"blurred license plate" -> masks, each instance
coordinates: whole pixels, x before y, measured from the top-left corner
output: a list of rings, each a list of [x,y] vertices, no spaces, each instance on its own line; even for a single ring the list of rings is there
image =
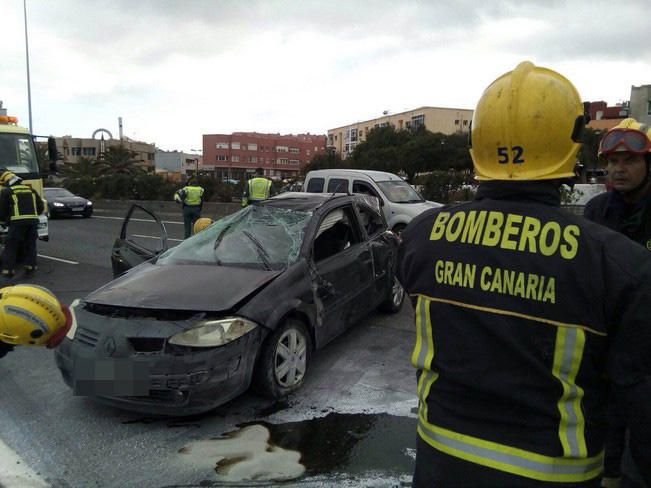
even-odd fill
[[[73,207],[72,210],[75,211],[80,211],[84,210],[84,207]]]
[[[75,395],[84,396],[147,396],[149,392],[149,362],[145,360],[137,360],[117,358],[113,359],[76,358],[73,367],[73,391]]]

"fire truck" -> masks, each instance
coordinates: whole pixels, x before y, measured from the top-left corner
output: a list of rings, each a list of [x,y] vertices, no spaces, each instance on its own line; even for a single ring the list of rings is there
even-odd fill
[[[32,187],[44,201],[47,210],[47,204],[44,199],[43,184],[36,150],[33,138],[28,129],[18,125],[18,119],[12,116],[8,116],[0,104],[0,172],[8,170],[22,178],[23,183]],[[48,217],[46,213],[39,215],[38,233],[39,239],[46,241],[49,239]],[[0,222],[0,241],[4,241],[8,228]]]

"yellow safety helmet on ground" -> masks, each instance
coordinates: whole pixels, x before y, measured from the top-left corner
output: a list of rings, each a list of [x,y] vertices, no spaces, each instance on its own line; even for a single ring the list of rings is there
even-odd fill
[[[203,230],[214,222],[209,218],[200,218],[195,221],[195,222],[193,226],[193,233],[196,234]]]
[[[0,288],[0,340],[6,343],[16,345],[45,345],[51,348],[59,344],[71,326],[71,316],[67,307],[63,306],[53,294],[45,288],[33,285],[17,285]]]
[[[18,182],[22,181],[22,179],[10,171],[5,171],[0,174],[0,185],[6,186],[10,186]]]
[[[626,118],[607,132],[600,142],[599,149],[599,157],[615,152],[628,152],[640,155],[646,155],[651,149],[651,128],[645,124],[640,123],[633,118]]]
[[[569,80],[552,70],[536,66],[526,60],[493,82],[482,94],[473,116],[470,139],[471,151],[477,180],[545,180],[572,177],[580,144],[579,139],[586,122],[583,105],[576,89]]]

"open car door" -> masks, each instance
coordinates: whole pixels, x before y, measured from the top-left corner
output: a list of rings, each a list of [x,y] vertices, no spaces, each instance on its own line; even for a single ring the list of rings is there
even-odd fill
[[[150,259],[167,250],[167,232],[163,223],[156,215],[147,209],[137,204],[132,204],[124,220],[119,238],[114,242],[111,255],[111,260],[114,278],[130,269]]]

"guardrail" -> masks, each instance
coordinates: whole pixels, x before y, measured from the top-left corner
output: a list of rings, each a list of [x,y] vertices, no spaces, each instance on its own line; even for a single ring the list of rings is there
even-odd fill
[[[99,214],[110,212],[120,215],[125,215],[132,204],[136,203],[150,210],[158,215],[175,215],[180,218],[182,214],[181,205],[171,201],[153,201],[131,200],[113,200],[99,199],[93,201],[94,212]],[[202,216],[211,218],[214,220],[231,214],[242,208],[240,203],[227,203],[205,202],[202,211]]]

